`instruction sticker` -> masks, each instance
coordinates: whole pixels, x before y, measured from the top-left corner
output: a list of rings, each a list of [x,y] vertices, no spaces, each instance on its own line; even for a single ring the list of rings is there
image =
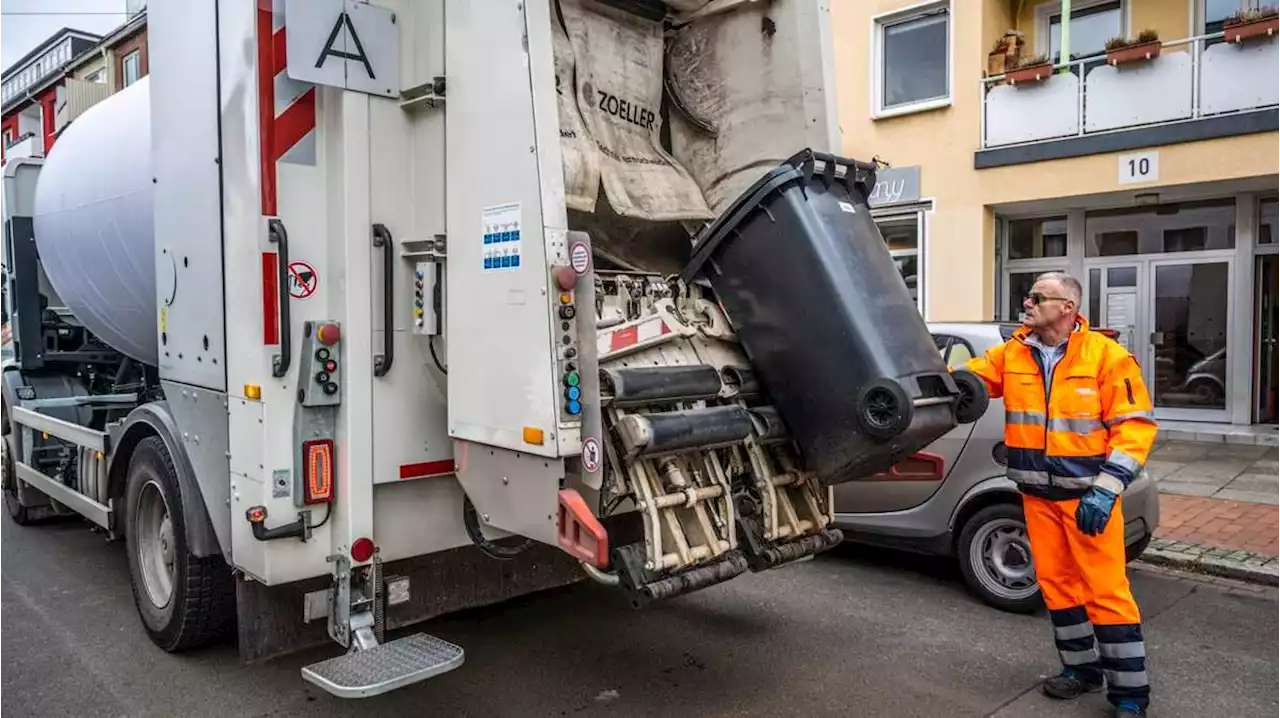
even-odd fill
[[[588,437],[584,440],[581,454],[583,470],[588,473],[595,473],[600,469],[601,463],[601,450],[599,441],[594,437]]]
[[[573,270],[578,276],[583,276],[590,270],[591,264],[591,256],[590,251],[585,242],[574,242],[570,248],[570,263]]]
[[[511,203],[488,207],[483,210],[483,246],[482,259],[484,271],[495,271],[517,269],[521,266],[521,203]]]

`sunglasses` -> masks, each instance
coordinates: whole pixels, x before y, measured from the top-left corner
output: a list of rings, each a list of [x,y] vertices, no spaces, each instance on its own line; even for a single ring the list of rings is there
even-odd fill
[[[1032,304],[1037,306],[1047,301],[1071,301],[1069,298],[1049,296],[1040,293],[1032,292],[1027,294],[1025,298],[1031,302]]]

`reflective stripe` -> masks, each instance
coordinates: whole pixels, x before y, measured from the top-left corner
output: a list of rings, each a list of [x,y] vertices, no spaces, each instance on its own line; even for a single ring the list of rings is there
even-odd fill
[[[1060,476],[1054,475],[1053,482],[1066,488],[1075,489],[1087,489],[1092,487],[1095,483],[1098,477],[1096,476]]]
[[[1141,463],[1126,453],[1118,449],[1112,449],[1108,455],[1107,461],[1136,474],[1142,467]]]
[[[1047,472],[1041,471],[1034,471],[1009,468],[1006,472],[1007,477],[1014,482],[1031,485],[1049,485],[1049,476]]]
[[[1145,646],[1143,642],[1109,643],[1105,643],[1099,642],[1098,647],[1101,655],[1110,658],[1121,659],[1138,658],[1145,657]]]
[[[1069,626],[1054,626],[1055,637],[1062,640],[1070,640],[1094,636],[1094,631],[1091,623],[1083,623]]]
[[[1106,489],[1117,495],[1122,494],[1125,490],[1125,484],[1118,478],[1106,473],[1101,473],[1097,478],[1095,485],[1101,488]]]
[[[1046,422],[1046,417],[1045,413],[1035,412],[1006,410],[1006,424],[1017,425],[1044,426]]]
[[[1084,651],[1059,651],[1062,662],[1065,666],[1073,666],[1088,665],[1097,662],[1097,652],[1093,650],[1086,650]]]
[[[1103,422],[1106,427],[1110,427],[1122,422],[1136,419],[1140,419],[1155,423],[1154,411],[1148,410],[1140,410],[1117,415]]]
[[[1104,674],[1108,682],[1111,687],[1135,688],[1148,687],[1147,671],[1122,671],[1104,670]]]
[[[1061,418],[1056,417],[1048,419],[1048,427],[1049,431],[1074,433],[1080,436],[1087,436],[1096,431],[1104,430],[1104,423],[1098,419],[1088,418]]]

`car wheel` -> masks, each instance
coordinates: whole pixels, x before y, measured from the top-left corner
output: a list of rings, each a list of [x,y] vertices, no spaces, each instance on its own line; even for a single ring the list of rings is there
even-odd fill
[[[978,510],[963,526],[957,546],[957,555],[962,573],[971,590],[986,603],[1002,610],[1015,613],[1032,613],[1044,604],[1036,581],[1029,537],[1021,508],[1011,503],[1000,503]]]
[[[22,505],[19,497],[13,450],[12,434],[4,436],[5,448],[3,462],[3,473],[0,477],[3,484],[3,498],[7,514],[18,526],[26,526],[32,524],[33,520],[27,507]]]
[[[1142,555],[1148,547],[1153,538],[1153,533],[1145,533],[1139,540],[1132,544],[1126,546],[1126,563],[1132,562],[1142,556]]]
[[[161,438],[153,436],[140,441],[130,461],[125,504],[128,508],[125,518],[131,584],[136,606],[148,635],[157,646],[168,652],[180,651],[200,646],[219,636],[231,624],[234,610],[234,585],[229,571],[221,556],[200,557],[190,553],[182,510],[182,496],[173,461]]]

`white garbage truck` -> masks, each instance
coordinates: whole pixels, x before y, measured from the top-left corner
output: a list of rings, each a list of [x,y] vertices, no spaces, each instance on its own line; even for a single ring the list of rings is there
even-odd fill
[[[972,384],[947,374],[868,214],[865,199],[876,166],[839,158],[828,9],[825,0],[161,0],[148,5],[150,73],[69,123],[46,156],[9,157],[3,171],[6,298],[15,352],[3,375],[4,501],[10,519],[23,526],[74,513],[124,544],[140,623],[160,649],[180,652],[232,634],[246,663],[331,640],[347,650],[303,669],[303,678],[341,697],[375,695],[460,666],[464,649],[420,632],[389,641],[385,633],[445,613],[588,578],[612,585],[637,607],[810,556],[842,540],[832,524],[831,484],[879,472],[968,418]]]

